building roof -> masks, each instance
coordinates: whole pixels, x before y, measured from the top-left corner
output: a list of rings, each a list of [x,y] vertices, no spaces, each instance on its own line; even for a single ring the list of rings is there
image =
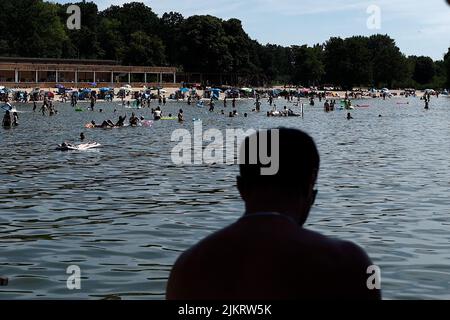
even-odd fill
[[[141,66],[122,66],[117,61],[111,60],[93,60],[63,59],[41,58],[4,57],[0,57],[0,69],[3,70],[38,71],[75,71],[75,70],[83,72],[120,72],[143,73],[173,73],[178,70],[174,67],[163,67]]]

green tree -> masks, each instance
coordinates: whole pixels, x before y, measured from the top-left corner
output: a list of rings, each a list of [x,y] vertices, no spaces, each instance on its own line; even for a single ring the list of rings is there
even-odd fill
[[[444,60],[446,72],[446,82],[447,88],[449,88],[450,90],[450,47],[446,55],[445,56]]]
[[[359,36],[355,37],[352,37],[345,40],[346,53],[347,59],[345,76],[343,82],[346,88],[350,88],[356,85],[370,85],[373,81],[373,72],[372,68],[371,55],[370,51],[368,47],[368,38]]]
[[[179,48],[181,40],[183,36],[181,29],[184,19],[184,18],[180,13],[174,12],[164,13],[160,21],[160,35],[166,47],[166,53],[167,59],[171,65],[181,65],[180,60],[180,53]]]
[[[392,87],[394,82],[394,81],[401,82],[407,80],[408,76],[408,71],[406,63],[406,57],[401,53],[399,48],[396,45],[395,40],[386,35],[374,35],[368,38],[368,45],[371,55],[373,75],[373,82],[374,86],[379,87],[385,86]]]
[[[293,80],[295,84],[301,84],[305,86],[318,85],[324,73],[323,56],[322,58],[323,50],[322,46],[316,45],[318,46],[311,47],[305,46],[292,46],[293,59],[294,71]]]
[[[186,71],[190,71],[212,73],[231,72],[233,59],[228,47],[229,41],[222,26],[222,21],[214,16],[207,16],[192,16],[184,21],[181,29],[183,36],[182,40],[180,44],[181,61]]]
[[[164,65],[165,63],[165,49],[163,44],[161,40],[156,36],[148,36],[145,32],[137,31],[131,35],[131,39],[130,44],[125,53],[124,58],[124,64],[131,65],[145,65],[149,66]]]
[[[58,6],[52,3],[45,2],[41,0],[2,0],[0,6],[0,24],[2,32],[1,38],[3,50],[9,50],[9,55],[15,56],[34,57],[52,57],[57,58],[62,57],[64,45],[68,38],[63,24],[58,15]]]
[[[348,54],[346,49],[346,45],[344,40],[338,37],[331,37],[325,44],[324,58],[325,72],[325,81],[329,84],[336,86],[340,85],[344,85],[345,80],[349,67]]]
[[[114,5],[101,12],[100,15],[103,18],[116,19],[121,23],[121,27],[120,31],[126,43],[131,42],[131,34],[141,31],[149,35],[157,35],[159,31],[159,17],[153,12],[151,8],[142,3],[136,2],[132,2],[130,3],[126,3],[122,6],[116,6]]]
[[[102,18],[100,22],[99,33],[99,42],[102,48],[103,53],[102,58],[107,59],[121,61],[123,60],[126,47],[123,37],[120,31],[121,29],[121,23],[119,20],[112,18]]]
[[[81,13],[81,30],[68,30],[66,31],[69,37],[69,48],[66,48],[73,54],[75,54],[74,58],[93,59],[101,58],[104,54],[103,50],[98,39],[99,35],[98,28],[99,30],[99,14],[97,5],[92,2],[82,2],[72,3],[80,7]],[[60,9],[62,21],[64,24],[68,16],[66,12],[67,8],[70,4],[66,4]]]
[[[429,57],[422,56],[418,57],[412,57],[412,59],[415,63],[415,65],[413,75],[413,80],[422,85],[430,83],[435,75],[435,68],[434,61]]]

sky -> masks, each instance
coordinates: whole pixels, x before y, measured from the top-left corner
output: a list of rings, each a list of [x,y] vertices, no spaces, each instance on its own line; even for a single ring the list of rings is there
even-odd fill
[[[347,37],[357,35],[387,34],[393,38],[403,53],[407,55],[422,55],[429,56],[436,60],[441,60],[450,47],[450,6],[446,0],[321,0],[135,0],[144,3],[150,7],[160,16],[165,12],[175,11],[181,13],[185,16],[209,14],[225,19],[236,18],[241,20],[245,30],[251,38],[258,40],[261,44],[272,43],[286,46],[307,44],[312,45],[324,42],[333,36]],[[131,1],[115,0],[93,0],[101,10],[106,8],[113,4],[118,5]],[[379,22],[379,29],[368,28],[367,20],[374,22]],[[52,0],[59,3],[76,2],[75,0]],[[374,6],[379,9],[379,20],[375,11],[369,9]]]

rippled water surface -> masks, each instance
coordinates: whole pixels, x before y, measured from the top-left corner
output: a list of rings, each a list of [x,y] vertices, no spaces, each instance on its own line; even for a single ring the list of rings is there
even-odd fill
[[[96,108],[103,108],[104,112],[74,112],[69,105],[58,105],[59,114],[51,118],[30,111],[30,106],[20,106],[20,126],[11,130],[0,129],[0,149],[2,164],[0,168],[0,276],[9,277],[9,285],[0,289],[0,299],[20,298],[95,299],[109,298],[136,299],[160,299],[164,296],[166,282],[172,265],[179,254],[205,236],[231,223],[243,213],[243,204],[235,187],[236,166],[174,166],[170,156],[172,131],[180,127],[192,130],[193,122],[162,121],[149,128],[126,128],[110,130],[87,130],[82,126],[91,120],[117,119],[114,108],[123,114],[127,111],[115,104],[100,104]],[[386,101],[370,100],[361,102],[371,107],[352,111],[354,120],[348,122],[344,111],[325,114],[320,107],[306,107],[305,118],[267,118],[264,113],[251,113],[253,101],[239,102],[240,113],[249,112],[249,117],[228,118],[216,113],[179,103],[171,103],[164,108],[175,115],[182,106],[188,119],[201,118],[205,129],[289,127],[301,128],[313,136],[320,150],[322,161],[318,186],[319,195],[307,226],[325,234],[355,241],[366,249],[373,260],[382,270],[383,296],[389,299],[410,298],[450,298],[450,111],[450,98],[443,97],[431,101],[431,110],[425,111],[419,98],[410,98],[410,105],[398,105],[399,99]],[[89,139],[101,143],[103,148],[86,152],[58,152],[53,149],[64,140],[76,141],[83,130]],[[69,291],[66,287],[66,267],[77,264],[82,270],[82,290]],[[150,111],[146,109],[136,112],[150,119]]]

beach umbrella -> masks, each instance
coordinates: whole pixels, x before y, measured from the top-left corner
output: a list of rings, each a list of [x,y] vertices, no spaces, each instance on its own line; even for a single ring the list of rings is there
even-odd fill
[[[107,92],[111,90],[110,88],[100,88],[100,90],[99,88],[100,92]]]
[[[241,91],[249,93],[253,92],[253,89],[249,88],[241,88]]]
[[[180,92],[183,93],[189,92],[189,89],[187,88],[182,88],[181,87]]]

